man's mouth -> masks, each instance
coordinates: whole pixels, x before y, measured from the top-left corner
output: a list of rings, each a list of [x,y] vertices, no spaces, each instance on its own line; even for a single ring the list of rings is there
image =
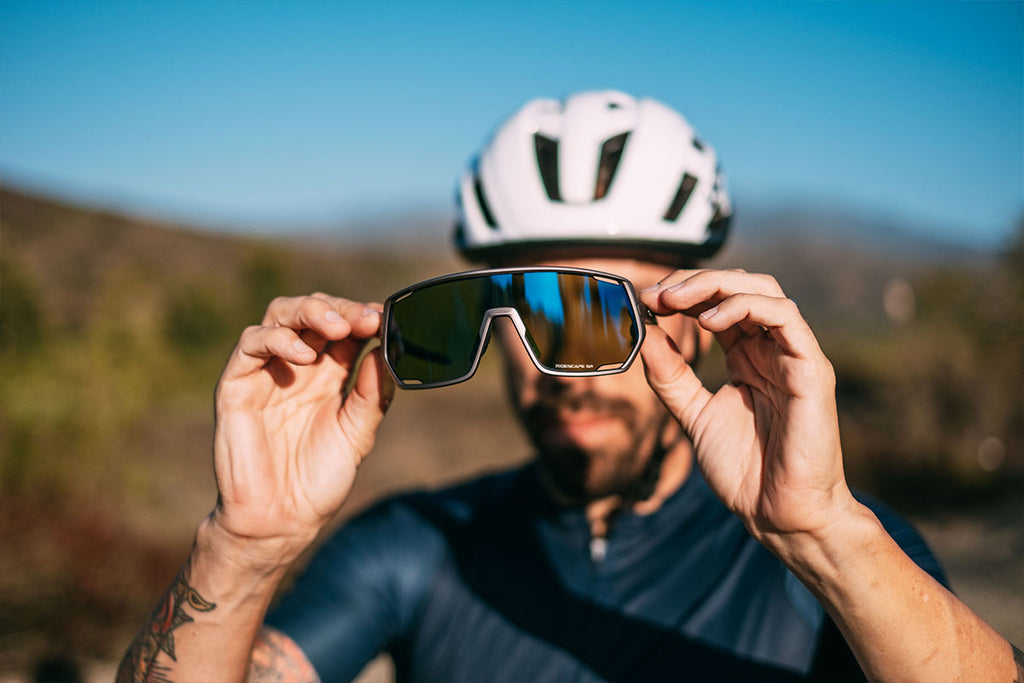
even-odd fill
[[[633,419],[634,409],[628,402],[615,399],[609,399],[589,393],[576,396],[542,400],[526,409],[526,420],[537,432],[555,440],[578,444],[605,436],[605,430],[629,425]]]
[[[557,418],[550,423],[547,428],[548,437],[567,445],[574,445],[582,447],[597,445],[606,440],[612,430],[621,428],[621,420],[609,412],[579,411],[559,411]]]
[[[597,410],[586,408],[580,408],[565,406],[561,406],[554,411],[552,417],[552,423],[569,426],[582,425],[601,422],[614,419],[618,419],[614,413],[606,410]]]

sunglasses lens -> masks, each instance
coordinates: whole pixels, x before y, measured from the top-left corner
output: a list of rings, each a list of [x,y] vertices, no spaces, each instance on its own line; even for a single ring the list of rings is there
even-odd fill
[[[621,283],[589,275],[549,272],[530,272],[522,275],[522,296],[515,306],[521,317],[527,332],[527,340],[539,362],[550,371],[589,373],[600,370],[612,370],[621,367],[636,348],[639,332],[627,290]]]
[[[641,333],[634,306],[625,283],[589,273],[549,270],[476,273],[415,288],[391,302],[386,327],[386,360],[403,385],[437,386],[465,379],[473,370],[483,342],[482,327],[489,310],[504,309],[501,313],[516,312],[525,327],[525,340],[542,368],[560,374],[611,372],[621,368],[635,353]]]
[[[387,331],[387,360],[402,383],[432,385],[455,381],[467,375],[471,370],[481,341],[480,336],[482,322],[487,306],[486,299],[489,288],[487,280],[482,278],[472,278],[439,283],[416,291],[392,303]]]

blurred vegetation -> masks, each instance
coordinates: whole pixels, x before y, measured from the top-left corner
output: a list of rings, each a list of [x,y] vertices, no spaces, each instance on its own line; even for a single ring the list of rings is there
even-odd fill
[[[75,649],[115,657],[182,559],[182,545],[214,499],[209,457],[212,391],[225,358],[243,327],[256,322],[273,296],[321,290],[362,300],[379,300],[402,285],[461,267],[438,238],[436,247],[372,248],[212,235],[93,210],[7,190],[0,196],[0,378],[0,533],[9,550],[0,561],[0,672],[45,653],[46,643],[73,643]],[[877,253],[815,252],[796,258],[793,244],[731,253],[729,265],[773,272],[801,307],[836,367],[844,444],[851,480],[903,508],[974,501],[1021,492],[1024,465],[1024,223],[1002,254],[969,261],[885,262]],[[455,431],[446,415],[461,413],[481,418],[500,413],[500,381],[485,369],[470,385],[402,399],[389,420],[399,422],[380,446],[407,454],[400,467],[364,474],[368,495],[411,480],[433,481],[487,464],[472,462],[481,439],[515,430],[507,417]],[[503,435],[499,443],[522,443]]]
[[[0,535],[8,551],[0,556],[0,671],[25,667],[48,642],[62,643],[76,651],[116,656],[182,560],[181,546],[214,501],[209,449],[212,426],[212,392],[226,357],[244,326],[258,322],[273,296],[318,290],[376,300],[412,280],[450,270],[450,257],[440,250],[412,266],[382,250],[352,251],[319,245],[204,234],[5,190],[0,197],[0,378]]]
[[[920,270],[905,282],[894,280],[895,287],[904,287],[904,310],[886,327],[858,335],[825,333],[825,347],[837,371],[841,426],[851,479],[907,509],[984,501],[1003,494],[1020,496],[1024,491],[1024,295],[1024,226],[1021,222],[1009,245],[985,267],[941,263]]]
[[[277,295],[314,291],[345,292],[354,297],[380,298],[421,271],[432,274],[429,262],[409,267],[387,254],[345,252],[341,249],[194,233],[101,212],[91,212],[8,191],[2,197],[4,253],[0,266],[0,374],[5,378],[0,396],[0,437],[3,448],[0,489],[6,495],[47,496],[55,500],[92,499],[103,492],[140,484],[150,466],[128,448],[132,435],[148,423],[192,412],[208,413],[212,389],[225,358],[243,327],[258,322],[269,301]]]

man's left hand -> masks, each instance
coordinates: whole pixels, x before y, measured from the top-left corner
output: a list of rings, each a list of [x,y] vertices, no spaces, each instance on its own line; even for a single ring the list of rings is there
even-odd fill
[[[702,385],[673,341],[663,330],[651,325],[642,350],[648,381],[694,443],[698,465],[713,491],[743,521],[754,536],[769,545],[799,532],[822,533],[854,503],[843,472],[835,395],[835,374],[795,303],[787,298],[773,277],[737,271],[676,271],[654,288],[641,292],[642,301],[657,315],[680,313],[694,317],[701,327],[713,333],[725,353],[730,382],[713,394]]]

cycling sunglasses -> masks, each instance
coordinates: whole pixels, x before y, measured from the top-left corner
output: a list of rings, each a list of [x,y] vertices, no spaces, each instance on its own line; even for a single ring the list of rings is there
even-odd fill
[[[475,270],[443,276],[412,285],[388,297],[384,304],[382,334],[383,357],[400,388],[423,389],[452,385],[469,379],[475,372],[486,347],[492,319],[501,316],[511,319],[533,363],[544,374],[569,377],[588,377],[615,374],[627,370],[638,353],[644,338],[644,324],[655,319],[639,301],[631,283],[620,276],[586,269],[563,267],[533,267]]]

